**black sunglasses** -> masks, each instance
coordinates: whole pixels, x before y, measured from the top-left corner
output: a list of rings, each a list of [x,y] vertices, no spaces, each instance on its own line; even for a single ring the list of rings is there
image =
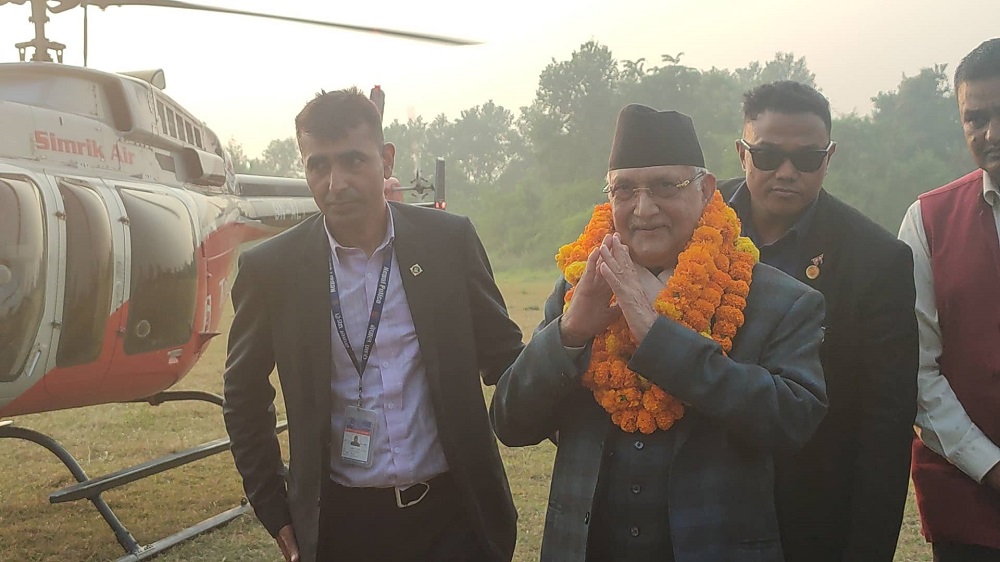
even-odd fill
[[[787,152],[776,148],[752,146],[743,139],[737,140],[751,155],[753,165],[758,169],[764,171],[772,171],[778,169],[787,158],[799,172],[808,173],[817,171],[822,165],[834,145],[832,140],[825,149],[804,149],[791,152]]]

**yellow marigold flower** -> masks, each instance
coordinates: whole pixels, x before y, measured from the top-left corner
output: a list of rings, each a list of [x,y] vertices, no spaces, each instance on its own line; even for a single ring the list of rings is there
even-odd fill
[[[760,256],[759,250],[748,237],[741,237],[743,236],[737,238],[736,243],[736,247],[737,251],[750,254],[753,258],[755,262],[759,262]]]
[[[586,262],[582,261],[577,261],[567,265],[563,271],[565,279],[572,285],[578,284],[586,268]]]
[[[621,349],[621,342],[614,333],[609,333],[607,337],[605,338],[606,348],[609,354],[614,355],[618,353]]]

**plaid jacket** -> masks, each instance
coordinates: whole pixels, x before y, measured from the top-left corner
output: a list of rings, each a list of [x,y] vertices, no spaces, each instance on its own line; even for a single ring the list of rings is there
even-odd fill
[[[688,405],[685,416],[669,431],[675,431],[673,464],[663,477],[669,479],[669,520],[676,562],[734,561],[781,562],[782,556],[773,498],[773,458],[776,453],[795,450],[808,440],[825,414],[827,402],[819,357],[824,311],[822,295],[769,266],[757,264],[745,312],[746,322],[737,335],[728,358],[716,343],[664,317],[657,320],[628,365]],[[574,362],[562,345],[557,320],[561,314],[567,283],[560,279],[545,306],[545,317],[525,350],[501,378],[491,404],[491,415],[498,438],[509,446],[532,446],[558,433],[558,450],[554,466],[541,553],[542,562],[585,562],[592,508],[608,431],[607,415],[578,380],[590,359],[588,354]]]

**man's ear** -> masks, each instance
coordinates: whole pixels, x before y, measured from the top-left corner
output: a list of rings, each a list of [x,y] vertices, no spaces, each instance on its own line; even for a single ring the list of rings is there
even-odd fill
[[[382,151],[382,155],[384,179],[389,179],[392,175],[394,165],[395,149],[394,145],[391,143],[385,143]]]
[[[745,156],[746,150],[738,138],[735,142],[735,146],[738,156],[740,163],[741,168],[745,175],[747,171],[745,163]]]
[[[717,180],[713,173],[707,173],[701,183],[701,188],[703,200],[707,202],[710,201],[717,188]]]

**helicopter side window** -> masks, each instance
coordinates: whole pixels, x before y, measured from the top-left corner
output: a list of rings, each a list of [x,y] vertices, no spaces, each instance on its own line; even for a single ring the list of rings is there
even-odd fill
[[[191,123],[185,120],[185,129],[187,136],[187,141],[192,144],[197,144],[195,142],[193,129]]]
[[[113,281],[113,252],[111,222],[104,204],[98,193],[86,186],[64,180],[59,182],[59,190],[64,202],[66,218],[66,286],[63,307],[62,329],[57,352],[57,366],[62,367],[83,364],[97,359],[100,354],[105,326],[110,315]]]
[[[193,332],[198,285],[195,238],[189,211],[182,202],[171,195],[119,188],[129,219],[131,238],[131,280],[124,350],[129,355],[159,350],[182,345],[188,342]]]
[[[177,132],[178,130],[177,138],[182,141],[186,141],[185,135],[184,124],[184,120],[180,113],[176,114]]]
[[[167,115],[165,107],[161,101],[157,99],[156,103],[158,111],[160,122],[160,132],[163,134],[168,134],[168,122]]]
[[[24,179],[0,176],[0,239],[11,243],[0,244],[0,343],[0,382],[9,382],[18,378],[26,366],[43,315],[46,280],[46,232],[44,220],[44,207],[37,187]]]
[[[169,129],[169,135],[172,137],[177,138],[177,131],[176,126],[175,115],[172,109],[168,107],[166,110],[167,114],[167,125]]]
[[[200,130],[198,127],[194,127],[194,133],[195,143],[197,147],[204,149],[204,147],[202,143],[202,138]]]

